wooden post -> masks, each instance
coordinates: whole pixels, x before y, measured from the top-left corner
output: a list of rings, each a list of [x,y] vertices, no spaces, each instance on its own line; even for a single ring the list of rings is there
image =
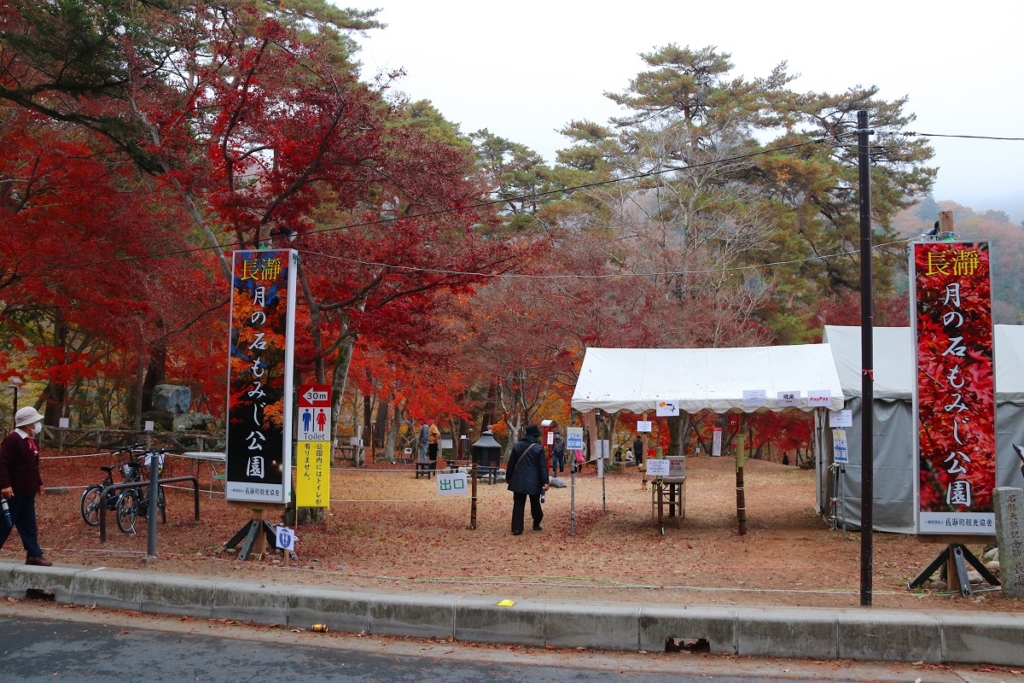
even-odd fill
[[[477,526],[477,486],[478,480],[477,467],[477,463],[471,463],[471,511],[470,530],[476,530]]]
[[[954,233],[954,220],[952,211],[940,211],[939,216],[939,225],[940,223],[939,233]]]
[[[745,535],[746,531],[745,495],[744,488],[744,470],[745,436],[743,433],[743,427],[744,419],[741,423],[740,431],[737,437],[736,476],[737,509],[738,529],[739,536]]]

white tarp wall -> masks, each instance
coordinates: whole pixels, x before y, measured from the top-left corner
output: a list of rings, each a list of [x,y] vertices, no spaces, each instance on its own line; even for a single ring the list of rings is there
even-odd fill
[[[912,403],[915,364],[910,328],[876,327],[873,331],[874,387],[873,425],[874,441],[874,530],[887,532],[915,533],[914,479],[916,470],[912,431],[915,427]],[[1024,487],[1019,467],[1020,462],[1010,444],[1024,444],[1024,326],[995,325],[997,486]],[[825,326],[824,339],[831,348],[848,408],[852,410],[854,426],[846,429],[850,461],[842,478],[845,517],[848,525],[859,526],[861,517],[861,433],[862,429],[861,328],[853,326]],[[819,497],[827,501],[836,494],[832,477],[818,477]],[[828,445],[823,452],[828,464],[832,463],[831,432],[826,430]]]

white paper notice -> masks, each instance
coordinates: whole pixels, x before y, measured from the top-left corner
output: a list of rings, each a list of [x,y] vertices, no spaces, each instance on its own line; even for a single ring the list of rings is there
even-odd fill
[[[852,410],[842,410],[838,411],[829,411],[829,423],[831,427],[852,427]]]
[[[637,432],[652,432],[652,421],[637,421]]]
[[[743,408],[755,408],[767,406],[766,390],[743,390]]]
[[[670,468],[670,462],[666,459],[648,459],[646,462],[646,472],[648,476],[669,476]]]
[[[679,416],[679,405],[678,401],[658,401],[656,408],[656,416],[663,417],[670,417]]]

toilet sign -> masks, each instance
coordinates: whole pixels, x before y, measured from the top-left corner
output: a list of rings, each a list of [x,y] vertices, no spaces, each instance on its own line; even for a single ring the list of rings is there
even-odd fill
[[[299,391],[298,441],[330,441],[331,413],[331,391],[329,385],[303,385]]]

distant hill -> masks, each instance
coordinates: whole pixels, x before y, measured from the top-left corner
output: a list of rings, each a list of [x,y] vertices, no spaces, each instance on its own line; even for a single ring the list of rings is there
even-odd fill
[[[1024,320],[1024,226],[1012,220],[1007,212],[993,209],[980,211],[949,201],[936,202],[930,198],[916,206],[899,213],[894,220],[894,227],[904,236],[920,235],[928,231],[937,219],[939,211],[953,210],[955,232],[961,239],[985,239],[991,243],[993,258],[993,321],[999,324],[1021,324]]]

